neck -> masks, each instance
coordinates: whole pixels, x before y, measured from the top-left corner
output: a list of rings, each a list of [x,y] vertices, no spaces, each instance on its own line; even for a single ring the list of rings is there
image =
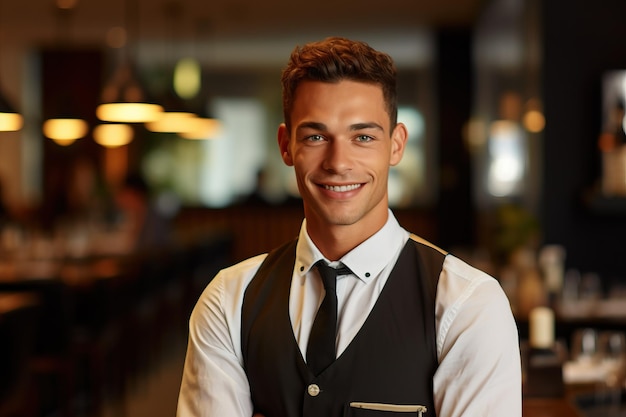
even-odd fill
[[[317,224],[315,220],[307,218],[307,233],[315,245],[326,258],[331,261],[336,261],[340,259],[349,252],[369,238],[381,229],[385,224],[387,220],[387,216],[377,222],[364,225],[362,221],[351,225]]]

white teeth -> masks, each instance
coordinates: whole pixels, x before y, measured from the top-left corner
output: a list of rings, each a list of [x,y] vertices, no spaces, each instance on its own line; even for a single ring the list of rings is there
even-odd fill
[[[324,187],[325,189],[336,192],[345,192],[350,191],[356,189],[360,187],[360,184],[353,184],[351,185],[334,186],[326,185]]]

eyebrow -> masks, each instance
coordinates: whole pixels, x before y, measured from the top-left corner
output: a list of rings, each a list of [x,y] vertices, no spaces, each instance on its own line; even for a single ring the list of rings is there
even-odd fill
[[[351,131],[355,131],[367,129],[375,129],[379,130],[384,131],[383,127],[377,123],[371,122],[364,122],[362,123],[357,123],[353,124],[349,127]],[[306,129],[310,129],[322,131],[326,131],[328,127],[324,124],[319,122],[304,122],[296,127],[296,130]]]
[[[303,122],[296,127],[296,130],[309,129],[322,131],[326,131],[327,130],[327,126],[325,124],[317,122]]]
[[[383,127],[380,125],[376,123],[372,122],[367,122],[369,123],[357,123],[350,126],[350,130],[354,131],[366,129],[375,129],[379,130],[384,131]]]

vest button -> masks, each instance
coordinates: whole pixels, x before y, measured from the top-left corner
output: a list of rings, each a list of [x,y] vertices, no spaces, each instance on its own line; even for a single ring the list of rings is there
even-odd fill
[[[307,389],[308,394],[313,397],[315,397],[319,395],[320,391],[320,389],[318,385],[316,384],[310,384]]]

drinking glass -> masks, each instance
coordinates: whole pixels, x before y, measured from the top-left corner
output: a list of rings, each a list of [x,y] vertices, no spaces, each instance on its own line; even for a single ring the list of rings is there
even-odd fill
[[[598,332],[592,328],[577,329],[573,334],[570,352],[571,360],[578,363],[591,365],[597,361],[599,349],[598,348]]]

